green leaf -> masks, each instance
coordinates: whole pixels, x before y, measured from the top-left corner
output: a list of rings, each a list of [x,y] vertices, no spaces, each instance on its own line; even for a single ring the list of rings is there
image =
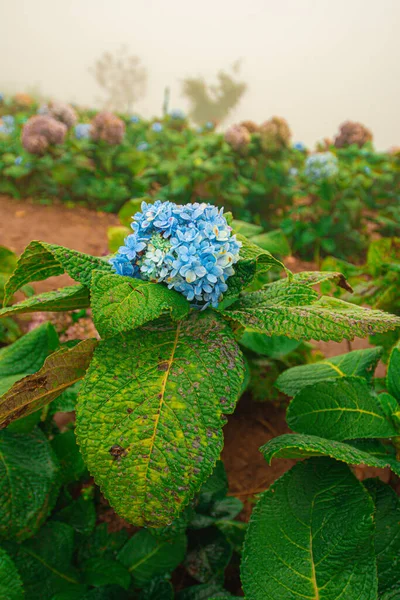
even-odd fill
[[[160,578],[161,579],[154,579],[146,586],[142,589],[138,597],[138,600],[174,600],[174,594],[172,586],[170,582]]]
[[[393,447],[385,445],[375,440],[367,440],[360,442],[343,443],[316,436],[300,434],[284,434],[271,440],[260,449],[268,463],[271,464],[273,458],[286,458],[297,459],[318,456],[327,456],[352,465],[364,465],[381,468],[390,467],[395,474],[400,475],[400,463],[397,459]]]
[[[319,436],[340,441],[361,438],[389,438],[395,436],[397,431],[381,409],[376,395],[364,379],[357,377],[341,377],[340,379],[324,381],[303,388],[290,403],[287,413],[287,422],[290,428],[296,432]]]
[[[7,539],[14,538],[21,540],[31,536],[40,526],[45,519],[54,501],[54,495],[58,488],[56,484],[58,469],[58,463],[49,443],[42,432],[37,428],[31,432],[22,434],[15,433],[5,430],[0,432],[0,537]]]
[[[108,528],[106,523],[101,524],[96,526],[92,534],[81,543],[78,550],[78,558],[80,562],[84,562],[92,558],[97,558],[102,557],[111,560],[116,559],[118,551],[122,548],[129,538],[126,528],[116,532],[108,532]]]
[[[222,583],[224,579],[224,572],[230,561],[232,556],[232,547],[221,531],[214,527],[211,527],[197,532],[193,542],[185,558],[184,564],[189,574],[200,583],[206,583],[212,580],[218,580]]]
[[[176,596],[176,600],[230,600],[236,598],[224,590],[220,582],[210,582],[208,583],[190,587],[180,591]],[[250,596],[248,600],[254,600]]]
[[[14,563],[9,555],[0,547],[0,597],[4,600],[23,600],[24,596],[24,592],[21,579]]]
[[[312,286],[326,283],[327,281],[331,281],[335,283],[338,287],[342,288],[347,291],[351,292],[353,291],[351,287],[342,273],[333,271],[324,271],[320,272],[316,271],[305,271],[293,275],[293,283],[304,284],[302,285]]]
[[[327,458],[309,460],[298,464],[277,481],[261,497],[252,513],[245,542],[241,572],[244,592],[252,600],[286,600],[290,598],[304,598],[316,600],[377,600],[377,580],[373,538],[374,527],[373,514],[373,504],[367,492],[347,466]]]
[[[17,256],[13,251],[6,247],[0,245],[0,272],[2,273],[11,274],[15,267],[17,262]]]
[[[64,522],[70,526],[78,533],[84,535],[89,535],[94,529],[96,522],[96,512],[93,500],[84,498],[82,495],[77,499],[72,501],[69,505],[58,511],[56,513],[53,517],[54,521]],[[104,585],[107,583],[116,583],[111,581],[109,582],[104,582]],[[103,583],[100,583],[96,585],[103,585]]]
[[[240,344],[246,348],[258,354],[279,360],[297,348],[302,343],[297,340],[293,340],[284,336],[269,336],[265,334],[249,331],[245,331],[240,339]]]
[[[240,555],[242,554],[242,549],[247,528],[247,523],[241,521],[225,520],[221,520],[216,523],[216,525],[223,534],[230,544],[235,552]]]
[[[115,560],[110,560],[106,558],[91,558],[83,565],[84,575],[84,580],[86,584],[97,587],[102,586],[115,584],[121,586],[123,589],[128,590],[131,580],[131,576],[127,568]]]
[[[251,237],[255,235],[259,234],[263,231],[263,227],[255,224],[235,219],[233,219],[231,225],[233,229],[236,234],[240,233],[242,236]]]
[[[282,230],[278,229],[276,230],[267,232],[256,235],[251,238],[251,242],[257,245],[266,250],[272,254],[276,254],[280,256],[286,256],[290,255],[291,251],[290,246],[288,240]]]
[[[185,555],[186,549],[186,536],[182,534],[175,538],[168,540],[161,540],[152,535],[148,530],[142,529],[132,537],[118,553],[118,559],[128,570],[132,576],[134,584],[140,587],[148,583],[155,577],[170,573],[181,563]]]
[[[57,457],[60,464],[60,478],[62,484],[68,484],[78,480],[86,471],[86,467],[76,441],[74,430],[70,429],[64,433],[57,434],[51,441],[51,446]]]
[[[388,367],[387,376],[387,386],[389,393],[393,396],[400,402],[400,347],[396,345],[393,349],[391,353]]]
[[[24,585],[26,600],[50,600],[58,592],[65,591],[79,584],[79,577],[77,571],[71,564],[74,545],[74,530],[66,524],[57,522],[50,522],[43,527],[35,537],[25,542],[18,547],[14,559]]]
[[[259,291],[246,294],[226,309],[220,312],[225,316],[252,330],[271,335],[284,335],[291,338],[309,340],[340,341],[344,339],[352,339],[356,336],[364,337],[370,334],[390,330],[400,325],[400,317],[379,311],[359,307],[335,298],[325,297],[318,298],[318,294],[308,286],[299,284],[291,284],[284,280],[267,285]]]
[[[59,345],[57,333],[51,323],[44,323],[28,333],[11,345],[0,349],[0,378],[15,376],[22,376],[35,373],[43,364],[47,356],[56,349]]]
[[[91,289],[91,299],[94,324],[102,337],[110,337],[122,332],[131,330],[157,318],[164,313],[170,313],[172,318],[177,320],[183,318],[189,313],[190,305],[183,295],[161,284],[132,278],[94,272]]]
[[[376,526],[375,533],[375,551],[377,563],[378,575],[378,583],[379,597],[385,593],[397,590],[400,591],[400,501],[398,496],[390,486],[385,484],[378,479],[371,479],[364,482],[364,484],[372,498],[376,508],[375,517]]]
[[[278,389],[289,396],[293,396],[305,387],[311,385],[327,380],[337,379],[348,376],[358,376],[370,381],[380,358],[382,354],[382,348],[377,347],[368,349],[358,350],[326,359],[312,364],[296,366],[286,370],[279,376],[275,384]]]
[[[257,274],[269,271],[272,267],[276,267],[281,270],[285,270],[289,277],[292,274],[286,268],[282,262],[272,256],[268,251],[264,250],[240,234],[237,234],[237,239],[243,243],[239,253],[240,259],[234,266],[235,274],[228,279],[228,289],[224,296],[226,298],[237,295],[244,289],[249,286]]]
[[[25,377],[13,385],[0,399],[0,428],[4,428],[14,420],[28,415],[43,407],[59,396],[64,390],[79,380],[83,378],[88,367],[97,341],[92,339],[87,339],[70,348],[64,346],[47,358],[42,368],[36,373]]]
[[[175,518],[210,474],[222,448],[223,413],[232,413],[239,394],[244,373],[242,356],[229,326],[213,311],[193,312],[186,320],[175,322],[163,319],[136,330],[100,343],[83,384],[77,407],[77,434],[82,453],[90,471],[106,497],[120,515],[137,525],[147,524],[156,527],[168,524]]]
[[[117,252],[120,246],[124,245],[124,241],[127,236],[133,231],[127,227],[123,226],[114,226],[108,228],[107,232],[108,246],[109,250],[113,253]]]
[[[84,285],[74,285],[33,296],[12,306],[6,306],[0,310],[0,318],[12,314],[37,312],[40,311],[69,311],[81,308],[85,308],[90,305],[89,298],[89,291]]]
[[[16,291],[17,291],[25,284],[34,281],[41,281],[49,277],[60,275],[66,273],[75,280],[87,286],[90,285],[92,271],[96,269],[111,273],[112,269],[106,258],[100,257],[95,257],[56,245],[49,244],[44,242],[32,241],[27,247],[19,259],[16,267],[5,287],[5,294],[4,305],[8,303]]]

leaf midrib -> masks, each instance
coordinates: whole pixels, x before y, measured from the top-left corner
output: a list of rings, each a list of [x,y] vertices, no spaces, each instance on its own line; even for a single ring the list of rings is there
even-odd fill
[[[145,483],[144,488],[144,499],[146,499],[147,493],[148,473],[152,455],[154,448],[158,426],[164,401],[165,394],[168,378],[173,361],[178,342],[178,340],[182,322],[180,320],[177,324],[175,335],[171,351],[171,353],[161,387],[159,407],[158,409],[157,416],[154,423],[154,427],[153,434],[150,441],[149,456],[147,463],[145,476],[144,479]]]

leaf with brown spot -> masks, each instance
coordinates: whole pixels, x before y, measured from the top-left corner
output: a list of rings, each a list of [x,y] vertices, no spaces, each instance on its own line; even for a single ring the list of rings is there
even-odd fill
[[[47,405],[61,394],[64,390],[83,378],[91,360],[97,340],[87,339],[70,348],[63,347],[49,356],[44,363],[43,367],[36,373],[27,376],[14,384],[0,399],[0,428],[4,428],[14,420],[28,415]]]

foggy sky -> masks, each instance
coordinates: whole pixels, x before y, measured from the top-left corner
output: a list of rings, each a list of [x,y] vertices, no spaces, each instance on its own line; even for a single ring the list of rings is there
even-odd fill
[[[275,114],[286,117],[294,133],[294,139],[312,145],[316,140],[334,135],[339,124],[346,119],[359,120],[373,130],[377,147],[384,149],[400,143],[400,0],[49,0],[0,0],[0,91],[19,91],[38,85],[42,93],[63,100],[92,106],[101,96],[101,91],[87,70],[104,51],[115,51],[123,44],[140,57],[149,74],[147,95],[137,106],[137,112],[145,116],[160,115],[165,85],[171,88],[171,108],[188,108],[180,93],[182,77],[201,75],[211,81],[219,68],[228,68],[238,57],[243,59],[241,73],[249,88],[240,105],[224,125],[246,118],[261,122]]]

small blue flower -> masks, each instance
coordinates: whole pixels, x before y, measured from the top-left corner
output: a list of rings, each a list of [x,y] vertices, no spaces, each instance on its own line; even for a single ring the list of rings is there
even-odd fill
[[[331,152],[325,152],[321,153],[317,153],[309,156],[306,160],[304,172],[305,177],[311,182],[318,183],[325,180],[332,179],[337,176],[339,170],[337,157]]]
[[[208,130],[213,130],[214,128],[214,123],[210,121],[209,121],[205,124],[205,128]]]
[[[158,133],[162,131],[163,130],[163,126],[160,122],[156,122],[152,124],[152,129],[153,131]]]
[[[184,111],[183,111],[180,109],[172,109],[169,114],[172,119],[177,120],[184,120],[186,117]]]
[[[136,124],[140,122],[140,117],[136,115],[133,115],[132,117],[131,115],[130,122]]]
[[[91,128],[91,124],[84,123],[80,123],[75,126],[75,136],[78,140],[85,139],[89,139],[90,137]]]
[[[306,145],[301,142],[297,142],[293,144],[293,148],[300,151],[305,151],[306,149]]]
[[[298,174],[298,169],[293,167],[289,170],[289,174],[294,177],[296,177]]]
[[[196,128],[196,132],[200,134],[201,133],[203,133],[203,127],[200,127],[200,126]]]
[[[157,201],[153,204],[142,202],[141,211],[134,215],[132,226],[133,234],[128,236],[116,255],[110,261],[117,273],[165,284],[181,293],[195,306],[203,309],[210,305],[216,308],[227,288],[227,279],[234,274],[233,265],[238,261],[241,242],[237,241],[223,214],[223,210],[205,203],[196,203],[183,206],[168,202]]]
[[[364,172],[366,175],[370,175],[371,173],[371,168],[369,166],[365,166],[364,168]]]
[[[139,151],[144,151],[148,150],[150,146],[149,145],[147,142],[141,142],[137,145],[136,149]]]
[[[3,102],[4,98],[4,94],[0,93],[0,102]]]
[[[13,133],[15,126],[15,120],[13,116],[11,115],[5,115],[0,118],[0,132],[6,135],[9,135]]]
[[[21,165],[23,161],[23,157],[19,156],[15,158],[14,164],[17,165]]]

